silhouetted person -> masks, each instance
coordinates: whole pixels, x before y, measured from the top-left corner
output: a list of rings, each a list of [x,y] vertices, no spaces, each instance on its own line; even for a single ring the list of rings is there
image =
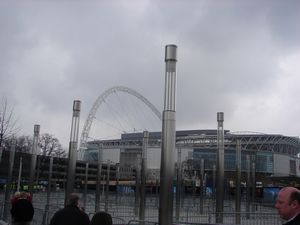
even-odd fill
[[[93,216],[90,224],[93,225],[112,225],[112,219],[111,215],[105,212],[98,212],[93,215],[95,216]]]
[[[25,192],[16,192],[14,196],[11,200],[12,207],[11,208],[11,224],[14,225],[30,225],[33,218],[34,213],[34,209],[32,203],[32,198],[30,194]]]
[[[299,225],[300,223],[300,191],[297,189],[293,187],[285,187],[280,190],[278,194],[276,202],[275,207],[278,211],[278,213],[282,219],[286,220],[288,221],[284,224],[287,225]]]
[[[50,225],[89,225],[90,223],[88,215],[79,208],[79,196],[76,194],[72,193],[69,198],[65,208],[60,210],[55,213],[50,222]]]

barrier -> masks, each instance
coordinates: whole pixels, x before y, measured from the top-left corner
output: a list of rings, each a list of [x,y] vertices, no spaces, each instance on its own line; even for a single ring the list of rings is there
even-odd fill
[[[158,222],[149,221],[143,220],[132,220],[128,221],[127,225],[142,225],[140,224],[147,225],[158,225]]]
[[[241,225],[281,225],[282,223],[273,206],[270,207],[259,204],[255,207],[255,211],[249,213],[245,212],[245,207],[241,208],[242,213],[236,214],[233,201],[225,201],[224,205],[223,224],[236,224],[236,221],[240,221]],[[216,224],[215,215],[215,210],[213,202],[208,200],[204,201],[204,205],[203,210],[201,210],[198,199],[185,197],[184,201],[180,208],[180,214],[178,218],[175,218],[175,212],[173,215],[173,223],[177,225],[202,224]],[[134,197],[126,195],[126,196],[119,195],[117,199],[116,196],[109,196],[107,211],[113,218],[113,223],[123,225],[139,221],[139,217],[134,204]],[[51,203],[48,207],[45,205],[46,199],[46,193],[35,193],[34,198],[34,204],[35,212],[32,225],[48,225],[55,212],[64,207],[62,193],[52,193],[51,198]],[[145,219],[143,222],[147,225],[156,225],[158,222],[158,209],[159,205],[157,199],[150,196],[146,198]],[[93,193],[88,196],[88,200],[85,209],[90,217],[93,215],[95,208],[94,204]],[[3,202],[0,201],[0,215],[3,216]],[[104,202],[100,201],[100,210],[104,210],[105,206]],[[10,220],[10,215],[7,216],[8,220]]]

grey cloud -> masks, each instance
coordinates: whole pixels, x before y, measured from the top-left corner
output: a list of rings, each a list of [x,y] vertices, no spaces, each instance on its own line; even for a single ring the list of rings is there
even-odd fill
[[[54,117],[58,114],[68,118],[73,99],[82,99],[82,121],[84,121],[92,105],[98,96],[111,87],[119,85],[127,86],[141,93],[161,110],[163,106],[164,72],[164,45],[173,43],[178,45],[178,105],[178,124],[192,126],[196,123],[204,126],[215,125],[215,112],[224,111],[228,119],[236,115],[236,108],[243,97],[256,96],[266,90],[271,89],[281,75],[278,60],[299,51],[299,24],[299,3],[290,0],[288,5],[280,1],[190,1],[149,1],[126,3],[103,1],[50,2],[6,3],[5,7],[0,7],[1,27],[0,44],[1,54],[0,80],[1,90],[13,96],[19,104],[20,109],[26,109],[21,103],[35,107],[38,112],[46,112]],[[7,85],[3,86],[4,81]]]
[[[274,41],[281,45],[281,50],[287,49],[291,51],[295,50],[298,51],[300,46],[299,44],[300,36],[299,25],[300,27],[300,16],[299,14],[300,2],[295,0],[288,1],[276,1],[276,4],[272,4],[271,10],[267,15],[268,21],[270,25],[270,29],[272,37]]]

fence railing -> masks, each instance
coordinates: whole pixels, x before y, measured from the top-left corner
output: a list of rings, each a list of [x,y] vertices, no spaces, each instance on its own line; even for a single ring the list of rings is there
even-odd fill
[[[243,212],[239,213],[231,212],[233,213],[227,212],[221,214],[223,219],[223,220],[222,224],[231,224],[252,225],[281,225],[282,223],[281,219],[279,217],[276,213],[266,213],[258,212],[260,213]],[[177,224],[184,225],[192,223],[193,224],[215,224],[216,222],[216,214],[214,213],[207,213],[209,212],[199,215],[191,215],[188,217],[184,217],[179,219],[179,221],[175,222]]]
[[[143,221],[139,220],[139,205],[135,205],[134,196],[126,196],[109,196],[108,203],[106,207],[102,197],[100,204],[100,209],[102,210],[107,209],[107,212],[111,214],[113,218],[113,223],[124,225],[129,223],[129,225],[139,221],[144,225],[155,225],[158,223],[159,205],[158,198],[150,197],[146,198],[145,217]],[[273,207],[268,206],[258,203],[251,212],[246,212],[245,202],[242,203],[241,213],[236,213],[234,202],[230,200],[231,201],[224,201],[224,211],[222,214],[223,224],[259,225],[281,225],[282,222]],[[180,211],[179,215],[175,215],[175,204],[174,206],[173,221],[175,225],[204,224],[216,224],[216,218],[214,201],[210,199],[206,199],[203,203],[203,208],[200,208],[199,199],[195,198],[185,198],[183,203],[180,207]],[[34,203],[35,211],[32,225],[48,225],[55,212],[64,206],[64,193],[52,193],[51,198],[50,205],[45,205],[46,200],[45,193],[34,193]],[[94,213],[95,205],[94,195],[90,193],[85,209],[91,219]],[[3,218],[3,209],[4,203],[0,201],[0,219]],[[10,214],[6,218],[10,219]]]

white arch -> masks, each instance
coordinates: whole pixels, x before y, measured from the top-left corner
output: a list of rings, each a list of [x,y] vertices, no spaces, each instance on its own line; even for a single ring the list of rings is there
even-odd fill
[[[79,159],[83,159],[83,153],[86,148],[86,144],[91,127],[93,119],[100,105],[104,102],[107,97],[113,93],[120,92],[125,92],[137,98],[147,105],[157,117],[161,120],[162,118],[161,114],[157,108],[148,100],[143,96],[137,92],[132,89],[122,86],[117,86],[111,88],[107,90],[97,98],[93,105],[85,122],[81,135],[80,142],[79,155]]]

